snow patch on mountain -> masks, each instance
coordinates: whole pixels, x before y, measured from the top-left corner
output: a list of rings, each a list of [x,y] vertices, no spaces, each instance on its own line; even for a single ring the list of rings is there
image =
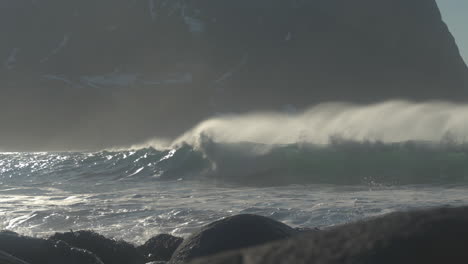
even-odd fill
[[[232,68],[223,74],[217,79],[213,82],[218,83],[219,83],[224,81],[228,79],[244,65],[247,63],[248,59],[248,54],[245,54],[237,64]]]
[[[64,83],[71,87],[75,87],[82,88],[86,86],[97,89],[110,88],[121,88],[132,87],[132,85],[168,85],[187,84],[193,82],[193,74],[189,72],[178,72],[166,74],[166,76],[160,76],[160,79],[149,79],[136,73],[124,73],[117,71],[111,73],[100,75],[91,75],[78,77],[77,79],[61,74],[46,74],[41,76],[44,79],[63,82]]]
[[[13,69],[17,61],[17,54],[19,53],[20,49],[18,48],[14,48],[10,53],[7,59],[5,60],[4,64],[5,68],[9,70]]]
[[[156,4],[156,0],[148,0],[148,3],[150,15],[153,21],[154,20],[157,18]]]
[[[45,79],[52,80],[61,81],[69,85],[69,86],[78,87],[82,87],[80,86],[75,84],[75,83],[68,79],[63,75],[59,75],[48,74],[41,76]]]
[[[143,85],[144,84],[151,85],[160,85],[175,84],[179,84],[190,83],[193,81],[193,77],[192,73],[180,73],[176,75],[169,79],[161,80],[155,80],[151,81],[147,80],[142,80]]]
[[[50,52],[49,55],[41,60],[41,63],[43,63],[49,60],[50,57],[55,55],[59,53],[62,49],[66,47],[69,42],[71,38],[71,34],[68,34],[68,33],[64,35],[62,40],[60,42],[57,47]]]
[[[190,32],[194,34],[198,34],[203,33],[205,29],[205,25],[203,21],[200,19],[187,14],[186,9],[187,11],[187,6],[183,6],[181,10],[181,15],[185,23],[188,27]]]
[[[187,16],[185,16],[183,17],[185,22],[189,28],[190,32],[195,33],[195,34],[202,33],[204,30],[204,23],[199,19]]]
[[[192,73],[187,72],[183,73],[174,73],[161,80],[152,80],[146,79],[139,74],[133,73],[126,73],[112,72],[112,73],[101,75],[87,76],[83,76],[80,78],[80,82],[91,87],[97,88],[106,87],[123,87],[130,86],[135,84],[152,85],[170,85],[190,83],[193,81],[193,77]]]
[[[99,88],[101,87],[99,86],[126,86],[130,85],[134,83],[138,80],[138,76],[137,74],[129,73],[119,73],[113,72],[113,73],[102,75],[88,76],[84,76],[80,78],[80,81],[92,87]]]

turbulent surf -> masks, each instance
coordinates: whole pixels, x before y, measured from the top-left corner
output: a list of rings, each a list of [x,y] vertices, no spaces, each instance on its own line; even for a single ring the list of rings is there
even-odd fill
[[[335,184],[345,185],[368,184],[400,185],[407,184],[452,184],[468,182],[468,145],[432,144],[421,142],[408,142],[387,144],[379,142],[352,142],[339,140],[328,145],[293,144],[281,145],[268,145],[256,143],[218,143],[207,140],[197,147],[185,144],[173,149],[159,150],[151,148],[121,151],[105,151],[93,153],[72,152],[62,153],[5,153],[0,155],[1,177],[3,183],[22,182],[33,184],[44,183],[56,180],[65,182],[84,181],[106,181],[134,179],[161,181],[166,180],[178,181],[185,180],[212,180],[238,184],[273,185],[308,183]]]
[[[468,106],[437,102],[429,103],[392,102],[363,106],[337,103],[320,105],[302,112],[291,109],[285,112],[261,112],[239,115],[221,115],[203,122],[174,140],[153,139],[142,144],[126,147],[121,146],[96,152],[54,152],[0,153],[0,227],[34,235],[45,235],[57,231],[73,229],[93,229],[107,235],[139,243],[157,233],[166,232],[184,236],[203,224],[235,213],[254,213],[269,216],[295,226],[310,227],[343,223],[360,218],[408,208],[449,204],[461,204],[468,199],[466,190],[468,185],[468,143],[464,140],[468,132]]]
[[[392,101],[379,104],[364,106],[334,103],[320,105],[303,112],[269,112],[220,116],[203,122],[174,140],[164,143],[160,140],[153,140],[137,146],[93,152],[21,153],[4,153],[0,155],[1,178],[5,183],[27,181],[33,184],[51,180],[70,181],[90,180],[97,181],[134,179],[163,180],[211,180],[242,184],[275,185],[311,183],[351,185],[362,184],[381,184],[388,185],[465,183],[468,179],[468,145],[465,141],[468,130],[468,106],[439,102],[419,104],[401,101]]]

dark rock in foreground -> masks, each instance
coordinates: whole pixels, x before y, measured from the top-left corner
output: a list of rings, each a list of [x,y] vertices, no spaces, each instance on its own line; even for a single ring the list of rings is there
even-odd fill
[[[468,259],[468,207],[448,208],[419,211],[393,213],[385,216],[331,228],[323,231],[306,234],[290,239],[247,249],[229,252],[215,256],[194,260],[191,264],[263,264],[288,263],[303,264],[310,263],[333,264],[392,264],[397,263],[401,264],[430,263],[465,263]]]
[[[195,258],[215,254],[224,251],[249,247],[262,244],[273,241],[287,238],[299,233],[298,231],[284,224],[262,216],[250,215],[238,215],[230,217],[211,223],[192,235],[184,241],[174,253],[170,263],[183,263]]]
[[[301,232],[281,223],[265,217],[252,215],[238,215],[214,222],[204,227],[180,244],[169,263],[174,264],[185,263],[192,260],[191,264],[244,264],[289,263],[354,264],[465,263],[468,258],[468,207],[446,208],[394,213],[379,217],[322,230],[308,229]],[[163,259],[167,260],[176,246],[183,240],[169,235],[157,235],[137,249],[126,242],[109,239],[90,231],[58,233],[47,240],[22,236],[10,231],[0,231],[0,264],[119,264],[139,264],[149,260],[151,264],[167,263]],[[143,254],[152,254],[152,259],[144,259]]]
[[[3,264],[28,264],[28,263],[21,260],[6,253],[2,251],[0,251],[0,263]]]
[[[169,261],[172,256],[174,252],[183,241],[183,238],[177,237],[167,234],[160,234],[150,239],[144,244],[137,248],[145,257],[147,261]]]
[[[27,237],[19,235],[13,232],[3,231],[0,234],[0,249],[5,252],[15,257],[33,264],[41,264],[45,263],[50,264],[61,264],[65,263],[70,264],[103,264],[103,262],[95,255],[87,250],[71,247],[66,243],[62,241],[52,241],[36,238]]]
[[[118,241],[110,239],[91,231],[75,231],[77,232],[57,233],[48,239],[51,240],[59,240],[64,241],[73,246],[91,251],[101,258],[104,263],[109,264],[138,264],[145,263],[144,257],[142,256],[134,246],[124,241]]]

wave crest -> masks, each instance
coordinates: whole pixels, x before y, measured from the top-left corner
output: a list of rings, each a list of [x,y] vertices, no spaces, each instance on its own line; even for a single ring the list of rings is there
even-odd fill
[[[229,114],[210,119],[203,122],[173,141],[173,145],[185,142],[195,145],[201,134],[206,135],[218,142],[240,142],[244,141],[267,144],[290,144],[301,142],[316,144],[329,144],[330,140],[336,137],[352,141],[379,141],[387,143],[410,141],[442,141],[448,138],[453,141],[465,142],[468,135],[468,105],[456,104],[444,102],[413,103],[406,101],[389,101],[371,105],[356,105],[344,103],[327,103],[316,106],[302,112],[261,112],[239,115]]]
[[[28,178],[38,181],[60,180],[64,181],[81,180],[92,177],[96,180],[158,180],[207,179],[233,183],[266,185],[311,183],[332,184],[386,184],[393,185],[416,184],[447,184],[468,182],[468,145],[465,140],[468,133],[468,106],[441,102],[423,103],[413,103],[402,101],[392,101],[366,106],[343,104],[323,104],[300,113],[254,113],[243,115],[225,115],[205,121],[171,142],[154,141],[128,149],[110,150],[93,153],[54,153],[0,154],[0,177],[4,181]]]

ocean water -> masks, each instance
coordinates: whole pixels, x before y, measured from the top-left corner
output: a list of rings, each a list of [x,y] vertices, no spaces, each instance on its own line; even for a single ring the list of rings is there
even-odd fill
[[[172,150],[141,149],[136,151],[47,153],[0,153],[0,229],[7,229],[34,236],[46,236],[56,231],[91,229],[108,236],[139,244],[159,233],[168,233],[186,237],[198,227],[226,216],[241,213],[252,213],[268,216],[296,227],[325,227],[400,210],[425,207],[462,205],[468,201],[468,188],[466,174],[468,167],[468,148],[443,149],[439,148],[428,150],[423,147],[397,145],[387,146],[358,144],[358,147],[338,146],[318,148],[311,146],[280,146],[259,158],[259,167],[253,167],[254,161],[245,168],[239,168],[223,178],[226,167],[215,173],[213,166],[202,153],[187,146]],[[241,165],[236,157],[229,157],[234,161],[229,168]],[[270,160],[270,167],[265,167],[263,160]]]
[[[91,229],[107,236],[139,244],[162,232],[185,237],[203,225],[227,216],[242,213],[252,213],[270,217],[295,227],[326,227],[401,210],[432,207],[466,205],[468,198],[468,147],[462,135],[468,135],[466,107],[448,104],[413,104],[405,102],[394,102],[363,107],[345,105],[321,106],[302,113],[277,114],[265,113],[223,117],[207,120],[170,143],[155,140],[136,146],[117,148],[94,152],[58,152],[0,153],[0,229],[7,229],[23,234],[43,237],[58,231]]]

